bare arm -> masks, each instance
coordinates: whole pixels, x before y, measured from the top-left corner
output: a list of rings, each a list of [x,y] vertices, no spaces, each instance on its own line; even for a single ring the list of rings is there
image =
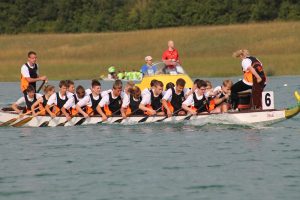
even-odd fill
[[[81,107],[77,104],[76,106],[76,110],[86,118],[90,117],[89,116],[86,112],[83,111]]]
[[[47,104],[45,108],[45,109],[49,115],[53,118],[57,117],[56,116],[52,111],[51,113],[50,106]],[[51,105],[51,107],[52,107],[52,106]]]
[[[62,107],[61,110],[62,112],[65,116],[68,121],[72,120],[71,119],[71,116],[70,115],[64,107]]]
[[[185,104],[182,104],[182,108],[186,111],[192,114],[197,114],[197,112],[193,110]]]
[[[146,111],[150,113],[152,114],[150,115],[155,115],[156,113],[156,111],[152,110],[154,109],[148,108],[143,104],[140,104],[139,107],[140,110]]]
[[[97,112],[101,115],[103,121],[107,120],[107,116],[106,115],[102,110],[99,104],[96,108]]]
[[[120,112],[121,110],[121,114],[124,119],[127,118],[126,113],[127,108],[125,108],[121,107]]]
[[[263,80],[261,78],[256,71],[251,65],[248,69],[252,72],[251,73],[256,77],[258,83],[259,83]]]
[[[38,99],[31,107],[31,110],[33,115],[36,115],[35,108],[39,106],[40,103],[42,103],[42,98]]]
[[[162,103],[163,107],[167,110],[167,114],[169,118],[170,117],[172,116],[172,113],[167,104],[167,101],[164,99],[162,99]]]
[[[11,107],[13,107],[11,108],[19,114],[23,113],[22,112],[22,111],[18,109],[18,105],[15,103],[13,103]]]
[[[34,78],[29,78],[31,77],[24,78],[30,83],[40,81],[47,81],[47,77],[45,76],[40,76],[42,77]]]

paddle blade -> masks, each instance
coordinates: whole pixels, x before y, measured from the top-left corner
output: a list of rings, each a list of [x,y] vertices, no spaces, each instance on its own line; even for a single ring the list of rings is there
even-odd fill
[[[124,120],[123,119],[124,118],[119,119],[113,122],[116,123],[120,123]]]
[[[39,127],[47,127],[50,121],[46,121],[42,123]]]
[[[141,123],[146,121],[149,117],[150,116],[147,116],[138,121],[138,123]]]
[[[66,122],[63,122],[57,125],[58,126],[63,126],[69,121],[64,121]]]
[[[161,122],[165,120],[165,119],[169,117],[165,117],[156,121],[157,122]]]
[[[32,115],[31,117],[28,117],[12,125],[14,127],[20,127],[24,125],[33,119]]]
[[[1,124],[0,123],[0,127],[8,126],[9,125],[17,120],[17,118],[12,118],[14,119],[11,119]]]
[[[185,116],[184,120],[188,120],[194,115],[190,115],[186,117]]]
[[[75,126],[78,126],[82,124],[86,121],[86,118],[84,118],[80,119],[77,123],[76,121]]]

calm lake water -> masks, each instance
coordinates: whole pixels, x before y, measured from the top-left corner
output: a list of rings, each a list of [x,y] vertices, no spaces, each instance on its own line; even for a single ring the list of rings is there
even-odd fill
[[[300,199],[300,116],[268,127],[250,127],[215,125],[194,126],[186,124],[169,125],[169,124],[128,126],[112,125],[46,128],[0,128],[0,199],[11,200],[15,199],[30,200],[34,199],[45,200],[93,199],[114,200],[118,199],[143,200],[153,199],[166,200],[208,199],[248,200]],[[266,90],[271,90],[275,92],[275,108],[281,108],[295,105],[293,94],[294,89],[300,91],[300,77],[271,77]],[[5,105],[16,100],[20,95],[18,83],[0,83],[0,105]],[[215,86],[221,84],[222,78],[209,79]],[[90,86],[88,81],[77,81],[86,87]],[[105,82],[102,87],[109,88],[111,83]]]

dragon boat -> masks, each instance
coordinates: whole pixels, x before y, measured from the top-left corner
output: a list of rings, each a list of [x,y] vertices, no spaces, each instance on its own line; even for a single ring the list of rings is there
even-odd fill
[[[248,125],[259,124],[268,125],[294,117],[300,112],[300,95],[296,90],[294,94],[295,94],[297,105],[284,109],[268,109],[258,110],[248,109],[236,111],[232,111],[227,113],[203,113],[197,115],[175,116],[170,117],[162,116],[130,116],[124,119],[120,116],[109,116],[107,120],[103,122],[101,116],[93,116],[85,119],[85,118],[78,116],[74,117],[68,122],[64,116],[59,116],[52,119],[50,116],[38,116],[34,117],[26,114],[23,118],[19,118],[18,114],[11,111],[0,111],[0,125],[21,127],[38,127],[47,126],[51,127],[62,126],[94,125],[101,124],[113,124],[134,125],[138,124],[161,123],[183,123],[204,122],[208,120],[211,122],[226,124],[231,124]]]

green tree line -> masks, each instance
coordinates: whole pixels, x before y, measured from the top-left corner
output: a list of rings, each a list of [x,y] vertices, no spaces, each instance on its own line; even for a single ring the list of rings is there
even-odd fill
[[[0,33],[4,34],[19,33],[63,32],[61,33],[84,32],[123,31],[142,29],[150,29],[164,27],[199,25],[228,24],[253,22],[277,20],[300,20],[300,0],[44,0],[0,0]]]

